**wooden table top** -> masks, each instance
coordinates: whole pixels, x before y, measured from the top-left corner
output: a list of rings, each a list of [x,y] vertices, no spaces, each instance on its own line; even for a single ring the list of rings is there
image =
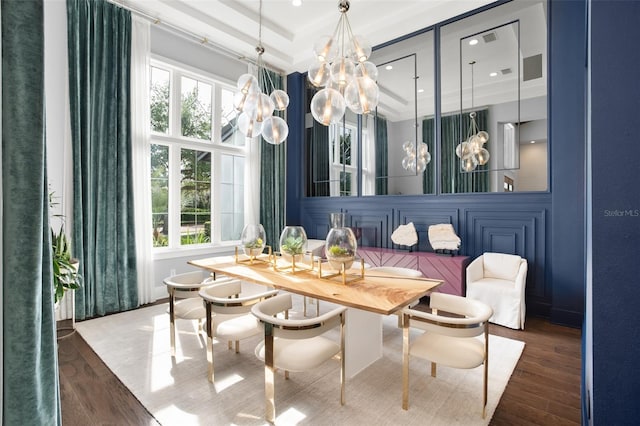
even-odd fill
[[[338,304],[345,306],[381,314],[388,315],[417,300],[440,285],[442,280],[423,278],[411,278],[377,271],[365,274],[364,278],[348,282],[343,285],[341,277],[331,278],[319,278],[317,270],[313,271],[298,271],[294,273],[290,271],[276,270],[267,262],[255,261],[251,264],[247,262],[236,262],[234,256],[223,256],[187,261],[191,265],[247,281]],[[332,271],[328,264],[323,267],[323,276]],[[360,271],[352,269],[353,276]]]

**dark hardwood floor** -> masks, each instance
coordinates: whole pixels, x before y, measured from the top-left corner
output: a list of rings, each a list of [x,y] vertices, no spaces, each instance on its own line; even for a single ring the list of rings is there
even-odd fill
[[[581,365],[581,330],[554,325],[541,318],[527,318],[525,331],[518,331],[491,324],[490,330],[492,334],[524,341],[525,348],[491,421],[491,425],[579,425],[581,421],[580,400]],[[63,426],[88,425],[157,425],[155,419],[126,388],[95,354],[77,332],[59,340],[59,357]]]

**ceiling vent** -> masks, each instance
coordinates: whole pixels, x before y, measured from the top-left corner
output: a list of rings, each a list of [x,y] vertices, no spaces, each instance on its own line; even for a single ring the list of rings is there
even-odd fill
[[[497,36],[495,32],[491,32],[481,35],[485,43],[489,43],[497,40]]]
[[[502,75],[512,74],[510,73],[512,73],[512,69],[510,68],[506,68],[501,70],[500,71]]]

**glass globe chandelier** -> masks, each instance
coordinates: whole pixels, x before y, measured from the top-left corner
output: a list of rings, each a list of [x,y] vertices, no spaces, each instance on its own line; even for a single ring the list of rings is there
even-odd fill
[[[248,137],[253,138],[261,135],[270,144],[280,144],[287,138],[289,130],[286,121],[280,117],[272,115],[274,111],[284,111],[289,103],[289,98],[286,92],[279,89],[272,91],[270,95],[263,93],[262,89],[266,90],[270,87],[274,90],[275,86],[263,63],[262,56],[265,50],[262,44],[262,0],[259,7],[259,37],[256,49],[258,56],[256,63],[258,78],[250,73],[242,74],[237,81],[237,91],[234,96],[234,106],[240,114],[237,121],[238,129]]]
[[[431,159],[431,155],[428,150],[428,145],[421,141],[416,148],[416,144],[411,141],[406,141],[402,146],[405,153],[405,156],[402,161],[402,165],[405,170],[415,170],[417,174],[425,171],[427,165]]]
[[[489,161],[490,153],[484,146],[489,141],[489,134],[485,131],[480,131],[476,121],[476,112],[469,112],[470,122],[466,140],[457,145],[456,150],[456,155],[460,158],[461,164],[461,169],[466,172],[471,172],[477,168],[475,167],[484,165]],[[473,68],[475,61],[469,63],[471,66],[471,108],[473,109],[474,100],[473,97],[474,84],[473,75]]]
[[[372,51],[370,44],[360,37],[353,35],[347,15],[350,5],[349,1],[340,1],[338,7],[341,14],[340,19],[332,36],[323,36],[315,43],[313,51],[317,61],[308,69],[308,79],[315,87],[322,88],[313,97],[311,101],[311,112],[315,120],[326,126],[332,123],[337,123],[341,121],[347,107],[357,114],[367,114],[373,111],[377,106],[379,98],[379,90],[376,82],[378,74],[376,66],[372,63],[367,61]]]

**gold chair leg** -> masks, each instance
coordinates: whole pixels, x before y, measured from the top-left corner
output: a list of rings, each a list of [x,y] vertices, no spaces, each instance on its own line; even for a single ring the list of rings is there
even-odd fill
[[[229,340],[228,343],[228,349],[231,350],[232,350],[233,346],[233,344],[231,340]]]
[[[340,378],[341,388],[340,399],[341,405],[345,405],[345,375],[346,373],[345,364],[345,313],[344,312],[340,314],[341,318],[340,333],[340,346],[341,350],[340,355]]]
[[[275,377],[273,353],[274,338],[272,332],[272,325],[268,324],[265,324],[265,400],[265,417],[268,422],[275,423]]]
[[[175,303],[174,290],[170,288],[169,293],[169,305],[170,327],[170,336],[171,356],[174,357],[176,356],[175,339],[176,341],[175,316]]]
[[[437,373],[437,367],[435,362],[431,362],[431,376],[435,378]]]
[[[289,378],[289,371],[287,370],[285,370],[284,374],[285,380],[288,380]]]
[[[205,324],[207,339],[207,352],[208,374],[208,379],[210,383],[214,383],[214,370],[213,347],[213,337],[212,328],[213,326],[211,318],[211,305],[208,303],[205,304],[206,312],[206,320]]]
[[[402,407],[404,410],[408,410],[409,388],[409,314],[403,314],[403,319],[402,323],[403,329],[403,368],[402,372],[403,382]]]
[[[488,354],[489,334],[489,330],[488,323],[485,323],[485,347],[484,374],[484,378],[483,401],[483,409],[482,414],[483,420],[486,416],[486,410],[488,395]]]
[[[240,344],[239,340],[236,340],[235,343],[235,353],[238,354],[240,350]]]

